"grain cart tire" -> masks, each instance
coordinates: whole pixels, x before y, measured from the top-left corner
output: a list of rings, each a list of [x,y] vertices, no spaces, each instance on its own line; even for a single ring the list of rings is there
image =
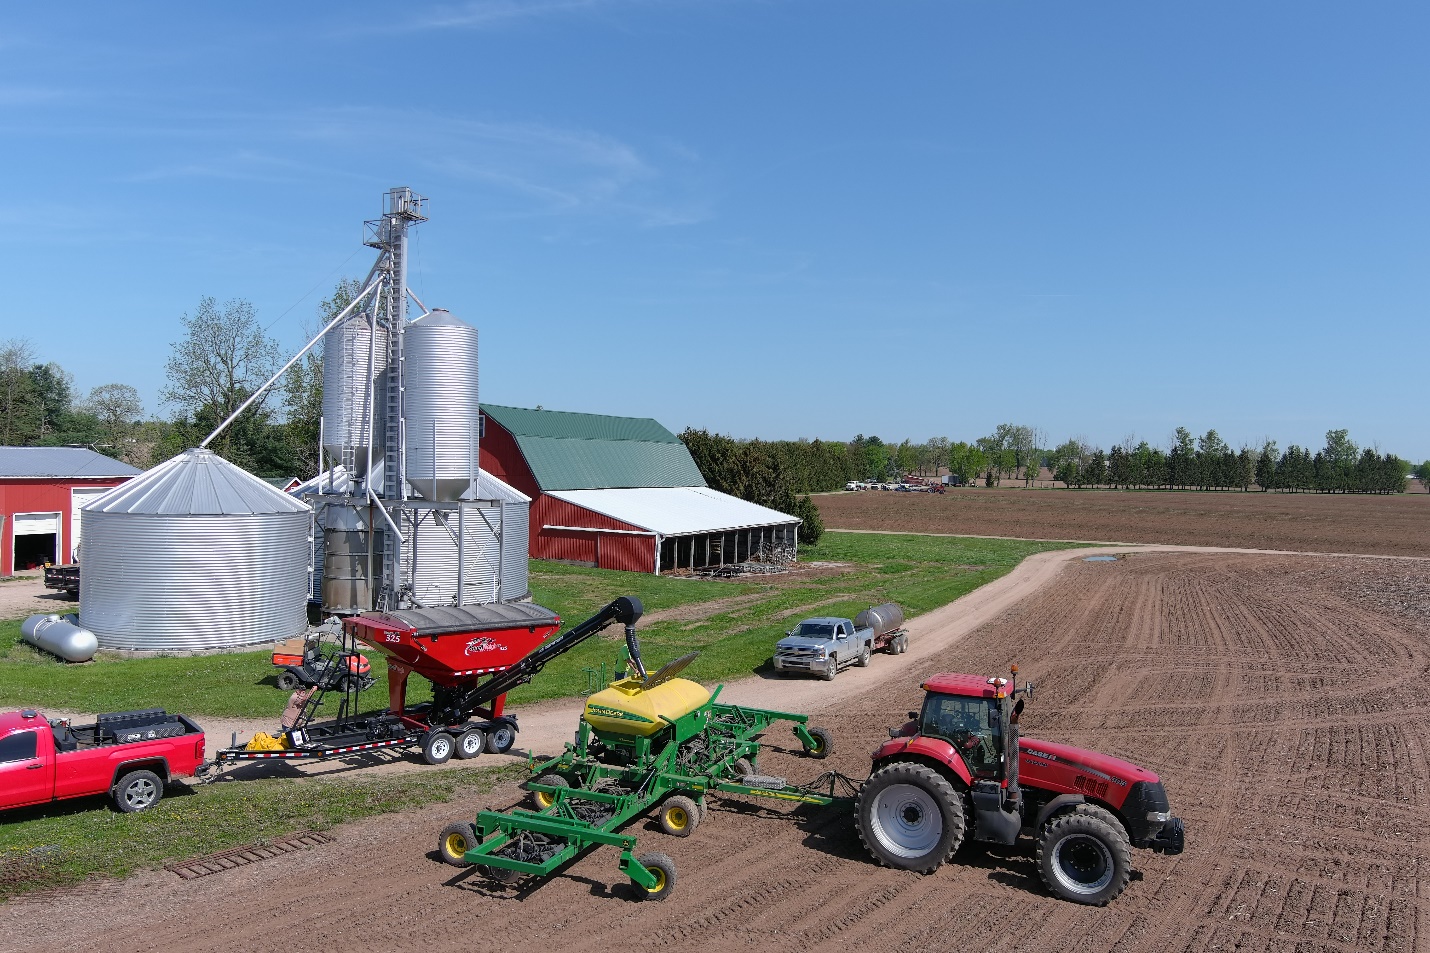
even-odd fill
[[[443,862],[455,867],[464,868],[471,866],[464,858],[465,852],[478,843],[474,826],[467,822],[455,822],[446,826],[439,835],[438,852]]]
[[[872,655],[872,649],[870,645],[865,644],[855,662],[855,665],[859,667],[867,667],[870,663]]]
[[[300,684],[296,675],[289,671],[284,671],[277,676],[276,683],[278,688],[284,691],[291,691],[297,688]]]
[[[883,866],[932,873],[962,845],[966,829],[963,797],[948,780],[927,765],[897,761],[875,772],[861,788],[856,804],[857,827],[861,841],[873,857]]]
[[[473,727],[462,732],[456,739],[455,755],[460,759],[469,759],[478,757],[485,749],[487,745],[487,737],[481,729]]]
[[[658,819],[661,827],[664,832],[673,836],[687,837],[695,831],[700,821],[700,810],[694,800],[684,795],[675,795],[665,800],[660,809]]]
[[[821,760],[827,758],[833,750],[833,735],[830,730],[820,727],[812,727],[807,730],[814,740],[815,744],[805,749],[805,753],[810,757]]]
[[[540,776],[534,779],[536,783],[553,787],[570,787],[568,780],[563,776],[553,773]],[[533,791],[530,796],[534,807],[539,811],[550,807],[555,800],[553,796],[542,792]]]
[[[455,752],[455,742],[451,735],[444,731],[429,731],[422,741],[422,752],[424,760],[430,765],[438,765],[448,762]]]
[[[649,890],[635,883],[638,899],[659,901],[667,898],[673,890],[677,879],[675,863],[670,857],[662,853],[648,853],[637,858],[640,864],[652,872],[657,878],[657,885]]]
[[[487,749],[496,753],[504,754],[511,750],[516,740],[516,729],[506,722],[498,722],[492,725],[487,737]]]
[[[128,772],[121,777],[113,791],[113,802],[117,810],[123,813],[133,813],[146,810],[154,806],[162,798],[164,791],[164,784],[158,775],[148,770],[141,769]]]
[[[822,679],[826,681],[833,681],[838,673],[837,655],[831,654],[828,659],[826,669],[821,675]]]
[[[1045,884],[1054,896],[1077,903],[1102,906],[1119,896],[1127,886],[1131,871],[1131,848],[1121,824],[1110,812],[1094,805],[1082,804],[1071,811],[1059,814],[1045,823],[1038,836],[1036,854],[1039,871]]]

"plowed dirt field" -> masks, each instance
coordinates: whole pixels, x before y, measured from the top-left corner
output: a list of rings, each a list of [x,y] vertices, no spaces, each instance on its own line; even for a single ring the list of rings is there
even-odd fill
[[[857,777],[867,771],[867,753],[918,699],[920,678],[941,669],[996,673],[1015,659],[1038,688],[1023,725],[1026,735],[1098,748],[1158,770],[1187,829],[1187,852],[1176,858],[1134,851],[1137,874],[1124,895],[1101,910],[1051,899],[1036,876],[1029,848],[969,846],[930,877],[878,868],[863,853],[847,813],[722,799],[692,838],[671,839],[643,820],[632,826],[644,850],[664,850],[679,864],[679,887],[664,903],[634,902],[610,848],[598,850],[551,880],[525,891],[497,887],[435,861],[435,831],[452,818],[514,803],[521,793],[511,786],[483,799],[339,827],[331,844],[186,883],[165,872],[0,906],[0,950],[405,951],[795,950],[934,951],[961,949],[1040,951],[1430,951],[1430,803],[1430,565],[1407,560],[1141,552],[1108,564],[1048,553],[1067,562],[1050,583],[934,655],[879,656],[828,686],[846,696],[813,719],[836,731],[836,753],[825,763],[768,750],[759,769],[806,780],[830,765]],[[772,680],[767,703],[777,705],[782,684]]]
[[[979,489],[957,488],[942,495],[869,491],[814,496],[827,528],[1028,538],[1151,543],[1334,553],[1430,556],[1430,494],[1418,493],[1392,496],[1210,492],[1129,492],[1082,490]]]

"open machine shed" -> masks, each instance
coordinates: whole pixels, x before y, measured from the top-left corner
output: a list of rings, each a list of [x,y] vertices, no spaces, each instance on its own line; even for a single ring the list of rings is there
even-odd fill
[[[795,546],[800,519],[709,488],[685,445],[656,420],[484,405],[485,427],[480,450],[481,467],[532,498],[530,513],[530,556],[606,568],[657,573],[674,568],[698,568],[742,562],[759,551]]]
[[[80,508],[142,471],[86,448],[58,447],[0,447],[0,578],[49,563],[59,564],[75,561],[81,538],[82,519]]]

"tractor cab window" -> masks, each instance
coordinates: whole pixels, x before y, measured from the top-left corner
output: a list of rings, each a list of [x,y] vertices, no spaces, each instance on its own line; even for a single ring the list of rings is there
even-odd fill
[[[1000,774],[1002,744],[1000,719],[996,701],[988,698],[957,696],[929,693],[926,697],[920,720],[920,734],[940,738],[952,744],[962,757],[974,777],[998,778]]]

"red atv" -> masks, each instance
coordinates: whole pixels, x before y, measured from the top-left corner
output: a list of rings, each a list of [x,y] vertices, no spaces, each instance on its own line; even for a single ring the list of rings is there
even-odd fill
[[[1131,847],[1176,855],[1184,849],[1184,829],[1181,820],[1170,815],[1168,798],[1157,775],[1123,760],[1071,746],[1018,738],[1018,721],[1033,686],[1017,687],[1015,665],[1012,681],[964,674],[940,674],[924,682],[925,704],[874,753],[871,776],[861,789],[857,803],[858,833],[869,852],[884,866],[931,873],[958,850],[970,832],[973,839],[1012,846],[1023,833],[1034,838],[1040,875],[1053,895],[1078,903],[1104,905],[1121,894],[1131,877]]]

